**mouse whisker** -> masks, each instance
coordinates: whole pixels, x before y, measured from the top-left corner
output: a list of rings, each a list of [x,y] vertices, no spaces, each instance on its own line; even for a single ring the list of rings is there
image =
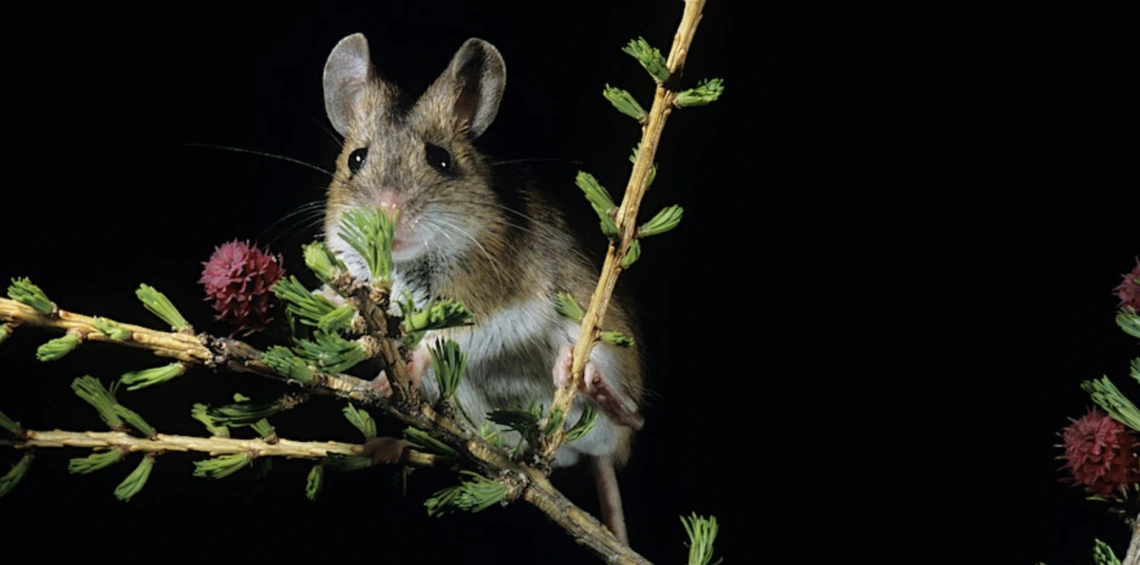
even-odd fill
[[[303,205],[269,225],[257,237],[262,237],[287,220],[291,220],[289,226],[284,229],[270,240],[270,244],[281,237],[292,232],[295,237],[310,228],[321,223],[324,217],[324,201],[313,201]]]
[[[521,159],[516,159],[497,161],[488,164],[493,167],[498,166],[518,164],[529,163],[552,163],[569,164],[580,167],[584,165],[584,162],[569,159],[551,158],[519,158]]]
[[[335,174],[330,171],[313,164],[297,159],[276,154],[254,150],[213,144],[191,143],[187,143],[188,146],[197,147],[211,148],[224,150],[255,155],[277,159],[306,167],[324,174],[335,179]]]
[[[488,251],[480,242],[467,231],[463,229],[451,222],[447,221],[442,218],[433,218],[433,222],[440,227],[452,229],[458,232],[466,237],[478,247],[491,263],[494,268],[496,275],[502,275],[502,266]]]
[[[542,240],[551,241],[557,239],[551,235],[531,229],[517,223],[513,222],[506,218],[495,218],[496,222],[507,227],[528,233]],[[576,257],[588,264],[594,263],[597,259],[587,255],[575,245],[570,250]],[[468,204],[480,205],[513,211],[506,207],[493,202],[467,201]],[[460,219],[466,217],[456,212],[439,211],[440,215],[448,215]],[[516,214],[525,218],[530,219],[528,216],[517,211]]]

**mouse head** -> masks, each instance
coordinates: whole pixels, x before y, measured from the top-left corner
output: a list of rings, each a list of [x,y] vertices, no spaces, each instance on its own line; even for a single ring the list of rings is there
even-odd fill
[[[488,164],[472,143],[495,119],[505,84],[505,63],[496,48],[481,39],[469,39],[461,46],[446,69],[411,106],[401,103],[398,88],[373,73],[367,40],[359,33],[340,40],[325,64],[323,84],[326,113],[337,132],[344,137],[344,148],[337,160],[335,177],[330,185],[325,222],[326,244],[343,259],[358,278],[368,276],[362,260],[338,235],[340,218],[346,209],[379,207],[399,213],[392,255],[396,266],[427,257],[443,261],[464,255],[486,238],[493,238],[494,218],[500,216],[495,207]]]

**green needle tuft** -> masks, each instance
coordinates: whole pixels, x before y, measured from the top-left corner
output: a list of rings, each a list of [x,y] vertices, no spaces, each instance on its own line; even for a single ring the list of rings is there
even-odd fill
[[[74,334],[69,333],[61,337],[53,339],[42,345],[37,349],[36,356],[39,361],[43,362],[54,361],[60,359],[76,348],[80,342],[80,338]]]
[[[0,477],[0,498],[2,498],[10,492],[21,481],[28,471],[33,458],[30,454],[25,454],[4,476]]]
[[[86,457],[78,458],[73,458],[69,460],[68,471],[72,473],[86,474],[106,468],[122,460],[125,456],[124,452],[118,449],[112,449],[107,451],[94,453]]]
[[[683,209],[679,206],[674,205],[667,207],[661,211],[649,221],[642,225],[638,231],[638,236],[641,237],[656,235],[667,232],[677,227],[682,219]]]
[[[690,540],[686,545],[690,548],[688,565],[716,565],[722,562],[722,558],[712,563],[713,546],[718,530],[718,524],[716,518],[712,516],[705,518],[693,513],[690,518],[681,517],[681,520]]]
[[[12,278],[11,283],[7,291],[8,297],[33,308],[44,315],[53,315],[56,311],[56,305],[50,301],[44,292],[36,285],[30,282],[28,278]]]
[[[571,294],[567,292],[559,292],[553,299],[554,305],[557,311],[563,316],[572,321],[577,322],[581,320],[585,313],[583,309],[577,302]]]
[[[179,331],[186,330],[191,328],[189,322],[180,314],[167,297],[152,287],[142,283],[136,293],[137,296],[148,310],[170,325],[174,331]]]
[[[364,436],[366,441],[374,439],[377,435],[376,422],[366,410],[356,408],[353,404],[349,403],[343,410],[345,416],[353,426],[361,432]]]
[[[633,97],[632,95],[625,90],[613,87],[607,84],[603,92],[604,97],[620,112],[635,119],[643,124],[647,117],[647,113]]]
[[[252,464],[253,460],[252,456],[247,453],[239,453],[235,454],[225,455],[201,461],[195,462],[195,467],[194,476],[215,479],[221,479],[229,476]]]
[[[704,106],[718,100],[724,89],[723,80],[719,78],[709,80],[705,80],[699,83],[697,87],[683,91],[677,94],[674,100],[674,104],[679,107],[687,107]]]
[[[186,366],[180,362],[176,362],[164,366],[141,370],[124,374],[120,379],[120,383],[126,386],[128,391],[132,391],[158,384],[163,383],[181,375],[185,372]]]
[[[667,65],[666,59],[657,48],[652,48],[644,38],[640,37],[635,40],[631,40],[627,46],[622,49],[623,52],[633,56],[654,79],[659,84],[665,82],[668,78],[670,74]]]

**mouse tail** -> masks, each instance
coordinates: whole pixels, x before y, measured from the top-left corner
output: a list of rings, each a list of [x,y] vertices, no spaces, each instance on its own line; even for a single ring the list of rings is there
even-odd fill
[[[629,543],[624,516],[621,497],[616,475],[616,467],[614,459],[609,456],[591,457],[591,467],[598,494],[603,522],[612,533],[628,547]]]

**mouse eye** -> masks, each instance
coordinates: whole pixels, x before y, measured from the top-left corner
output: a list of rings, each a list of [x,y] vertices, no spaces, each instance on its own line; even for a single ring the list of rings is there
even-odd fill
[[[367,157],[368,149],[369,148],[365,147],[354,151],[349,155],[348,162],[348,170],[354,175],[358,172],[365,162]]]
[[[449,152],[441,147],[429,143],[425,143],[425,157],[429,165],[434,169],[442,174],[452,176],[456,173],[452,163],[452,158]]]

